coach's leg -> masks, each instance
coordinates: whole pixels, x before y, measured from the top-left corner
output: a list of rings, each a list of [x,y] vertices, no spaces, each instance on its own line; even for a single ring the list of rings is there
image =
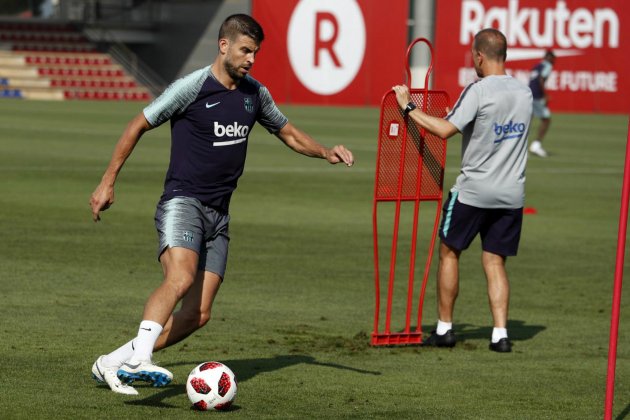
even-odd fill
[[[159,350],[172,345],[184,339],[198,329],[204,326],[210,319],[212,304],[217,294],[222,280],[219,275],[211,272],[203,271],[198,271],[195,281],[193,285],[183,299],[181,308],[172,315],[165,324],[162,332],[155,344],[154,351]]]
[[[509,283],[505,265],[506,258],[502,256],[489,252],[483,250],[482,255],[482,262],[487,280],[489,302],[495,328],[507,328],[507,324],[509,303]]]
[[[441,242],[440,246],[438,270],[437,295],[438,303],[438,317],[440,321],[452,323],[455,301],[458,295],[459,289],[458,267],[459,263],[459,258],[461,251],[456,250]]]

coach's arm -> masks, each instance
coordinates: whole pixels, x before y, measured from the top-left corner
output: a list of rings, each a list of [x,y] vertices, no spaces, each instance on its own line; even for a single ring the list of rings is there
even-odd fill
[[[275,135],[289,147],[295,151],[310,157],[316,157],[326,159],[329,163],[334,164],[343,162],[348,166],[352,166],[354,162],[353,154],[344,145],[337,145],[331,148],[327,148],[316,141],[306,133],[296,127],[289,122]]]
[[[459,132],[455,125],[443,118],[434,117],[427,114],[417,108],[408,113],[408,114],[418,125],[435,135],[445,139],[450,137]],[[403,111],[411,101],[412,102],[408,87],[404,85],[398,85],[393,87],[393,91],[395,92],[397,101]]]
[[[95,189],[91,196],[90,203],[93,219],[96,222],[100,220],[100,212],[108,209],[114,202],[114,185],[117,177],[123,165],[132,152],[143,133],[151,129],[152,127],[141,112],[130,121],[116,144],[112,157],[99,185]]]

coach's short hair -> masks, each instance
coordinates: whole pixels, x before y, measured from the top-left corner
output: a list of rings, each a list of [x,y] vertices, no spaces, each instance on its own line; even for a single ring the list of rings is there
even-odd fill
[[[234,40],[239,35],[245,35],[253,39],[259,45],[264,39],[264,33],[262,28],[258,22],[251,16],[244,14],[235,14],[226,18],[220,27],[218,39],[225,39]]]
[[[488,28],[480,31],[476,34],[473,43],[473,49],[482,53],[489,59],[504,62],[507,56],[507,42],[505,36],[498,30],[492,28]]]

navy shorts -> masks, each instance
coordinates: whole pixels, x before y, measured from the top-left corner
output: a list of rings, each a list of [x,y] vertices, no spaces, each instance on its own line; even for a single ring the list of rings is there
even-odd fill
[[[440,228],[440,237],[443,243],[456,250],[461,251],[467,249],[478,233],[481,239],[483,250],[495,254],[503,256],[513,256],[517,255],[521,232],[523,209],[485,209],[463,204],[457,198],[457,192],[451,192],[443,207],[442,221]]]
[[[159,244],[158,249],[158,260],[166,249],[170,247],[182,247],[193,250],[199,254],[198,270],[217,273],[223,280],[227,263],[229,237],[228,231],[230,216],[217,211],[213,208],[204,205],[195,198],[178,196],[166,201],[160,202],[157,207],[155,217],[155,223],[158,233]]]

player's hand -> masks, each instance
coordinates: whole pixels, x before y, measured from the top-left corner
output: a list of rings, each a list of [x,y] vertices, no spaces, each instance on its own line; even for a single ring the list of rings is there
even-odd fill
[[[411,102],[411,96],[408,87],[405,85],[396,85],[391,89],[395,92],[397,101],[401,109],[405,109],[408,103]]]
[[[108,209],[114,202],[114,191],[113,187],[109,185],[105,185],[101,183],[95,190],[92,194],[91,198],[89,203],[91,207],[93,220],[96,222],[100,221],[100,212]]]
[[[326,160],[332,164],[336,164],[342,162],[351,167],[354,163],[354,158],[352,152],[342,145],[337,145],[330,149],[327,149],[326,154]]]

